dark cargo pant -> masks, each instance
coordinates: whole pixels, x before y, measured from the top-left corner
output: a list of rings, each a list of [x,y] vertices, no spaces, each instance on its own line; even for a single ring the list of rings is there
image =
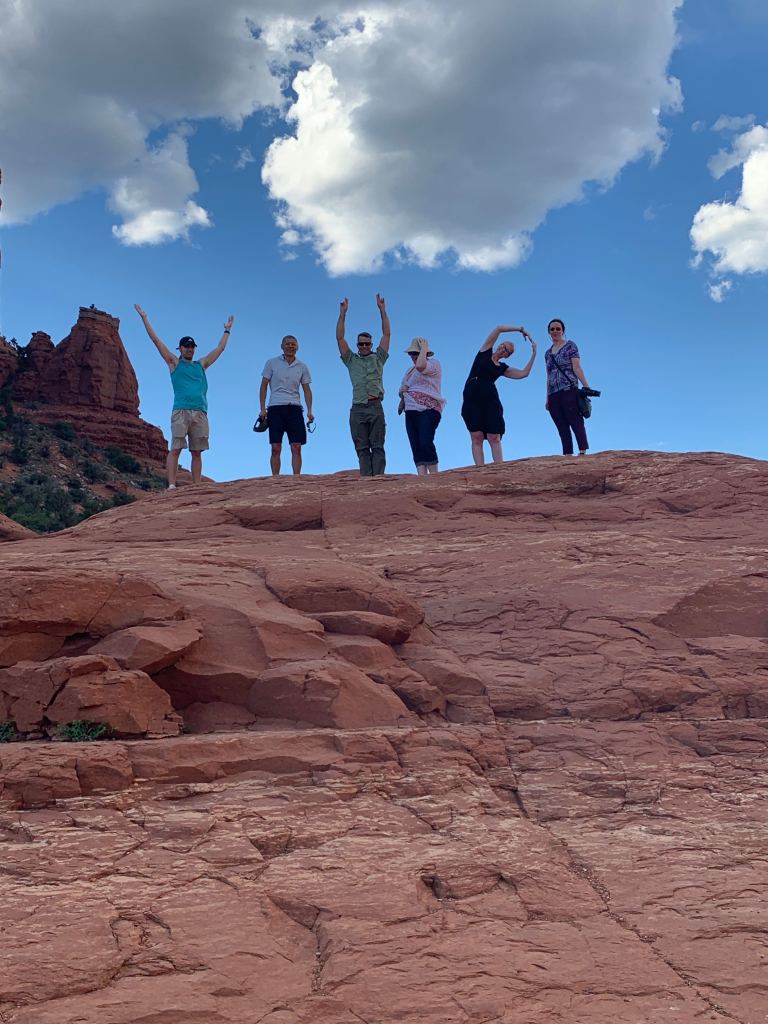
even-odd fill
[[[360,476],[382,475],[385,471],[385,421],[382,403],[378,400],[363,404],[352,405],[350,412],[350,429],[352,438],[359,460]]]

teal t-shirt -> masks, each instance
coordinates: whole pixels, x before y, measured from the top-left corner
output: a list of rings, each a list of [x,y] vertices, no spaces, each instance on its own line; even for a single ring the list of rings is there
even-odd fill
[[[173,410],[199,410],[207,413],[207,381],[206,374],[201,362],[197,361],[190,362],[180,359],[171,374],[171,378],[174,391],[174,399]]]

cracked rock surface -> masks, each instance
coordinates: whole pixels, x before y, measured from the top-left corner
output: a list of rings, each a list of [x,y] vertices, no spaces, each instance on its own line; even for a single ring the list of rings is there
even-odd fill
[[[91,689],[109,685],[110,707],[125,720],[138,678],[159,693],[186,735],[151,728],[103,743],[16,742],[0,745],[0,1016],[2,1024],[440,1024],[766,1024],[768,1013],[768,567],[765,539],[768,466],[732,456],[613,453],[575,460],[539,459],[422,477],[247,480],[153,496],[52,537],[0,544],[0,710],[19,705],[44,734],[51,699],[40,680],[63,679],[54,699],[65,702],[72,666],[87,665]]]

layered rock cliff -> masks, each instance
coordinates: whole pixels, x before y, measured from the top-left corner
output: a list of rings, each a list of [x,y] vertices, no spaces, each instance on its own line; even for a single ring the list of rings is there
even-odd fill
[[[44,737],[76,718],[106,722],[118,739],[83,745],[31,740],[0,745],[0,958],[0,1018],[8,1024],[373,1024],[763,1023],[768,989],[765,809],[768,805],[768,565],[764,540],[768,467],[731,456],[606,453],[582,459],[543,458],[427,477],[315,478],[244,481],[153,496],[52,537],[0,544],[0,715],[22,735]]]
[[[139,418],[138,381],[119,336],[119,320],[106,312],[90,307],[80,307],[78,318],[69,335],[56,346],[44,332],[36,332],[19,356],[4,342],[0,348],[0,386],[10,382],[14,401],[28,406],[28,416],[39,423],[70,422],[78,434],[103,447],[114,445],[136,457],[162,463],[167,452],[167,446],[161,430]]]

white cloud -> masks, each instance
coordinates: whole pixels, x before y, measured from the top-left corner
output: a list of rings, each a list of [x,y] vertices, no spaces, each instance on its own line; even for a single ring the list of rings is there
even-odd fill
[[[499,245],[488,245],[475,248],[465,248],[458,253],[458,263],[462,268],[479,271],[484,271],[517,265],[525,259],[531,250],[531,240],[523,233],[504,240]]]
[[[263,39],[255,38],[247,19],[254,7],[268,9],[289,3],[254,4],[241,0],[162,0],[133,0],[123,5],[86,0],[0,0],[0,138],[2,142],[4,222],[20,223],[95,186],[116,192],[113,205],[120,212],[130,206],[132,222],[117,234],[123,239],[174,237],[202,218],[190,195],[177,194],[173,216],[160,216],[155,208],[146,208],[146,229],[138,227],[137,192],[130,183],[140,165],[145,186],[157,153],[147,140],[159,130],[173,131],[178,123],[216,116],[236,126],[259,106],[281,104],[280,84],[268,65],[274,54]],[[196,186],[191,171],[188,177],[192,193]]]
[[[255,162],[256,158],[249,147],[240,147],[238,150],[238,158],[235,163],[235,168],[240,170]]]
[[[754,152],[768,147],[768,127],[757,125],[741,135],[736,137],[730,150],[722,149],[708,161],[708,167],[713,177],[718,179],[731,170],[745,163]]]
[[[754,125],[755,119],[753,114],[741,116],[720,115],[712,126],[714,131],[739,131]]]
[[[156,244],[187,236],[191,227],[210,227],[208,212],[187,197],[197,192],[197,183],[194,173],[189,165],[185,135],[181,132],[175,132],[159,147],[144,156],[131,173],[118,180],[111,195],[110,207],[124,219],[122,225],[112,227],[113,234],[126,245]]]
[[[697,265],[709,254],[711,260],[711,270],[716,275],[768,272],[768,127],[758,125],[736,138],[730,151],[722,151],[710,161],[710,169],[717,178],[739,165],[743,167],[741,192],[733,202],[725,200],[704,204],[695,214],[691,231],[691,238]],[[711,296],[717,301],[722,300],[726,290]]]
[[[128,245],[173,239],[210,220],[194,199],[197,185],[178,126],[207,118],[223,119],[237,129],[255,110],[286,110],[283,89],[290,73],[295,91],[286,135],[273,141],[262,169],[287,246],[311,243],[331,273],[371,270],[386,258],[432,266],[446,258],[461,267],[483,271],[517,264],[530,251],[530,235],[551,209],[580,199],[588,181],[608,185],[628,162],[664,148],[659,112],[679,105],[679,86],[666,72],[675,41],[675,13],[682,0],[654,0],[617,6],[614,0],[477,0],[470,9],[462,0],[210,0],[136,0],[119,6],[89,0],[0,0],[0,120],[6,221],[19,223],[94,186],[109,192],[111,207],[122,219],[114,234]],[[241,148],[237,166],[247,164],[251,154]]]
[[[710,297],[714,302],[719,303],[723,302],[727,294],[732,289],[732,281],[728,279],[723,279],[719,281],[711,282],[708,286],[708,293]]]
[[[446,256],[462,267],[487,270],[517,264],[529,250],[529,236],[550,210],[581,198],[587,181],[609,184],[628,162],[664,147],[658,112],[679,105],[679,88],[665,71],[675,43],[675,0],[616,5],[614,0],[542,0],[534,6],[526,0],[478,0],[471,6],[457,0],[413,0],[409,3],[381,4],[324,46],[294,82],[297,98],[289,114],[293,133],[275,141],[268,152],[262,175],[287,224],[311,236],[325,266],[334,274],[373,270],[388,254],[430,267]]]

